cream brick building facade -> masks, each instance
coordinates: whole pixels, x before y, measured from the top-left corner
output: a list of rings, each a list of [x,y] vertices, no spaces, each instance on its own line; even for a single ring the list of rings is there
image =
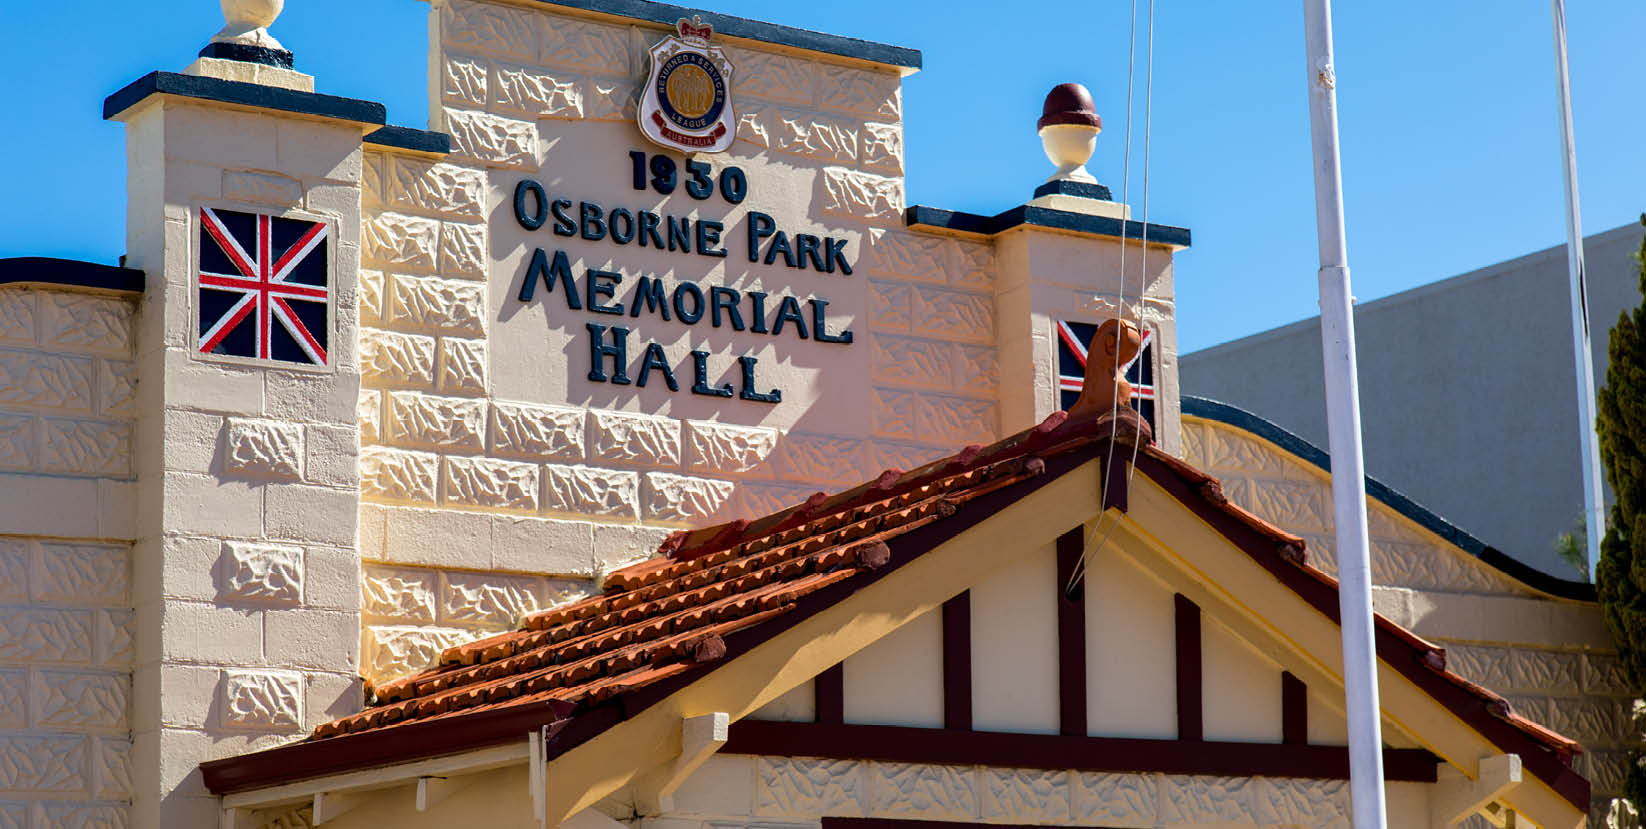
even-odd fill
[[[524,615],[598,593],[604,574],[653,554],[670,532],[777,510],[1033,426],[1057,408],[1056,322],[1134,313],[1154,335],[1158,444],[1225,478],[1230,498],[1329,551],[1325,474],[1239,430],[1178,412],[1172,257],[1189,232],[1152,226],[1148,256],[1137,255],[1142,228],[1113,203],[1050,195],[989,218],[909,206],[903,181],[902,78],[920,67],[918,52],[709,15],[733,63],[737,142],[726,153],[701,155],[717,174],[735,165],[749,177],[745,202],[690,201],[629,186],[630,152],[658,155],[633,126],[649,47],[670,32],[676,10],[661,5],[437,0],[429,7],[431,131],[386,128],[382,106],[315,94],[313,79],[287,69],[207,55],[180,74],[151,74],[109,99],[105,113],[126,125],[128,168],[126,283],[82,264],[5,261],[0,301],[0,827],[214,827],[227,813],[202,784],[198,763],[297,740],[321,723],[359,710],[370,688],[430,666],[445,648],[515,627]],[[1554,599],[1508,577],[1374,502],[1381,611],[1424,635],[1449,642],[1465,672],[1595,750],[1582,761],[1599,797],[1616,793],[1629,703],[1593,604]],[[1233,794],[1191,777],[1023,775],[717,757],[701,774],[732,780],[734,809],[684,800],[675,826],[811,824],[820,797],[866,817],[947,815],[906,804],[939,789],[971,819],[1081,824],[1099,817],[1147,826],[1200,822],[1202,806],[1234,825],[1308,825],[1303,802],[1340,812],[1342,784],[1279,780]],[[199,353],[202,208],[301,218],[326,225],[332,336],[323,368],[225,360]],[[599,269],[774,297],[828,298],[805,323],[855,335],[849,344],[641,319],[627,357],[638,365],[644,336],[667,353],[683,390],[595,382],[583,326],[605,322],[552,283],[519,300],[534,249],[565,250],[576,275]],[[526,179],[555,196],[724,222],[729,258],[688,255],[526,228],[511,200]],[[844,240],[851,273],[806,272],[740,256],[752,210],[786,231]],[[689,393],[694,349],[730,384],[741,356],[758,358],[758,384],[783,391],[779,403]],[[258,816],[253,825],[306,826],[313,806]]]

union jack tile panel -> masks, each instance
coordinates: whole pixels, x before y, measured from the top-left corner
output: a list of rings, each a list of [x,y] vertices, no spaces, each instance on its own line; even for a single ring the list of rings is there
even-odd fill
[[[201,354],[322,368],[329,366],[332,289],[328,246],[330,234],[327,222],[203,207],[199,211],[199,268],[196,280],[197,337],[195,346]]]

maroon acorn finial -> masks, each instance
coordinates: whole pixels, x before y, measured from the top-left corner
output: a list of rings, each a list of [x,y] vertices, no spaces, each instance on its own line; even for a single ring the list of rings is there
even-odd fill
[[[1036,197],[1049,193],[1060,193],[1093,197],[1105,200],[1110,198],[1107,188],[1102,188],[1084,166],[1094,153],[1096,137],[1101,131],[1101,122],[1089,91],[1080,83],[1062,83],[1053,88],[1046,97],[1037,127],[1046,155],[1057,168],[1042,186],[1036,190]]]
[[[1102,124],[1100,116],[1095,112],[1095,104],[1087,88],[1080,83],[1062,83],[1053,88],[1045,98],[1042,117],[1037,121],[1037,130],[1052,125],[1081,125],[1101,129]]]

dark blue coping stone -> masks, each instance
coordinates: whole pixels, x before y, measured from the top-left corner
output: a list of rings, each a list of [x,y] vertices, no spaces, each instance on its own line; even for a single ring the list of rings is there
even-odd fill
[[[1497,570],[1537,590],[1565,599],[1590,602],[1598,601],[1594,584],[1558,578],[1521,562],[1491,546],[1392,488],[1368,476],[1365,489],[1369,495]],[[1295,434],[1255,414],[1222,402],[1184,395],[1180,398],[1182,414],[1214,420],[1253,433],[1329,473],[1331,469],[1330,454]]]
[[[229,60],[262,64],[285,69],[293,68],[293,53],[289,51],[251,45],[231,43],[210,43],[198,53],[198,57]]]
[[[1021,225],[1045,227],[1119,238],[1144,239],[1145,226],[1139,222],[1025,205],[1016,207],[991,217],[918,205],[907,207],[905,214],[905,224],[911,227],[922,226],[989,235],[994,235]],[[1190,229],[1153,223],[1146,226],[1147,242],[1183,247],[1191,246]]]
[[[922,67],[921,53],[917,50],[720,14],[648,0],[538,0],[546,5],[553,5],[660,23],[673,27],[679,19],[700,16],[704,22],[711,24],[717,34],[749,39],[887,65],[917,69]]]
[[[104,119],[112,119],[154,94],[166,94],[232,104],[375,125],[386,124],[386,109],[381,103],[221,79],[157,71],[146,75],[110,96],[104,102]]]
[[[145,288],[145,273],[141,270],[82,261],[48,257],[0,258],[0,284],[32,283],[71,286],[135,294],[142,294]]]
[[[1038,186],[1033,193],[1036,198],[1048,195],[1066,195],[1106,201],[1112,201],[1112,192],[1107,186],[1094,182],[1084,182],[1062,180],[1046,182]]]
[[[363,143],[425,153],[446,154],[450,152],[450,136],[445,133],[398,126],[385,126],[364,136]]]

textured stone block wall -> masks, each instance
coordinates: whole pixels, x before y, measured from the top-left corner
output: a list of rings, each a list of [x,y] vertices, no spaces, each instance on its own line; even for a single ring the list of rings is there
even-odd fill
[[[1160,827],[1194,826],[1349,827],[1348,781],[1049,771],[975,766],[949,766],[803,758],[777,758],[723,755],[712,758],[676,792],[674,812],[642,818],[641,829],[702,829],[723,826],[817,827],[821,816],[859,817],[1066,826]],[[1426,785],[1397,783],[1390,786],[1390,826],[1427,826]]]
[[[796,430],[499,396],[489,371],[501,358],[491,340],[499,291],[511,291],[516,274],[489,272],[501,252],[489,234],[516,171],[549,180],[576,157],[554,150],[555,139],[573,122],[631,122],[649,46],[661,32],[473,0],[437,3],[431,112],[453,139],[453,153],[441,162],[387,151],[364,157],[361,305],[361,553],[366,569],[362,668],[374,681],[418,669],[445,645],[512,626],[519,614],[584,595],[600,573],[651,554],[670,529],[780,510],[818,491],[849,488],[891,467],[909,468],[998,435],[992,249],[984,243],[911,234],[903,228],[901,93],[898,75],[731,46],[739,137],[731,156],[767,156],[812,173],[810,194],[775,183],[796,210],[808,199],[816,220],[860,233],[853,275],[836,290],[867,296],[867,318],[851,321],[864,371],[841,379],[843,395],[861,387],[872,413],[865,430],[812,424]]]
[[[134,303],[123,298],[48,288],[0,288],[0,511],[0,828],[124,827],[133,790],[130,758],[132,683],[135,637],[131,593],[130,540],[134,534],[133,427],[135,384],[132,338]]]
[[[1586,750],[1574,767],[1592,782],[1595,801],[1592,816],[1596,826],[1620,791],[1628,749],[1637,745],[1632,720],[1632,704],[1597,606],[1551,599],[1505,576],[1379,502],[1368,499],[1375,601],[1378,612],[1447,648],[1449,668],[1509,698],[1515,711],[1582,743]],[[1326,472],[1247,432],[1203,418],[1183,419],[1185,460],[1219,477],[1229,498],[1265,519],[1306,538],[1310,562],[1335,572],[1330,480]]]

